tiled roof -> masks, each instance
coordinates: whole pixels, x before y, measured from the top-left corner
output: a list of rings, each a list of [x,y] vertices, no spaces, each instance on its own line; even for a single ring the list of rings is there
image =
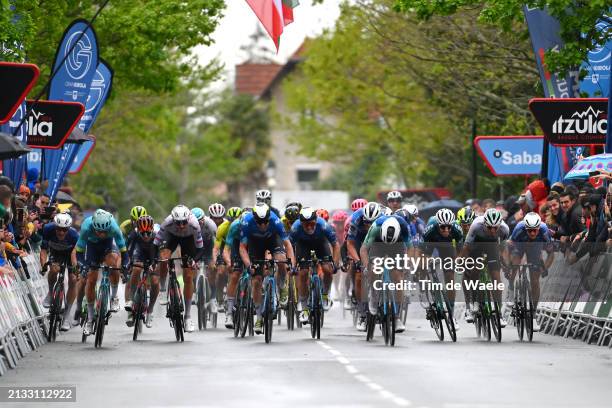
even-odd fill
[[[278,64],[270,63],[253,63],[247,62],[236,66],[235,83],[235,89],[238,94],[247,94],[259,97],[276,76],[283,66]]]

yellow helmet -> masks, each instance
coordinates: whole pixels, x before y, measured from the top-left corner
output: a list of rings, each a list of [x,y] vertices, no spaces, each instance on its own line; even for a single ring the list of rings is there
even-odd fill
[[[137,221],[140,217],[148,215],[147,210],[142,206],[135,206],[131,209],[130,214],[131,218],[133,221]]]

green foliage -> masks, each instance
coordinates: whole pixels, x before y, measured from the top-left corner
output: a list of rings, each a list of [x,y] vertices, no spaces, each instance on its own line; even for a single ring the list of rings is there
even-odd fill
[[[573,0],[534,0],[528,1],[504,0],[396,0],[396,9],[411,14],[415,14],[421,19],[427,20],[436,15],[450,15],[462,10],[479,10],[479,21],[498,25],[508,32],[515,30],[518,23],[522,23],[524,18],[523,11],[524,6],[534,7],[542,9],[546,7],[551,15],[559,20],[561,28],[560,34],[566,45],[558,52],[549,52],[545,59],[552,72],[561,72],[580,65],[590,50],[604,44],[612,38],[612,31],[600,32],[595,30],[596,23],[603,18],[611,22],[610,17],[605,16],[609,11],[612,5],[610,1],[600,0],[577,1]]]
[[[342,13],[334,29],[313,42],[308,51],[306,59],[300,66],[301,75],[295,75],[286,87],[288,102],[296,115],[287,120],[302,153],[344,165],[333,184],[355,193],[370,195],[384,184],[391,185],[399,182],[409,187],[422,186],[447,186],[458,196],[468,197],[471,160],[471,129],[473,119],[478,124],[478,134],[533,134],[535,125],[527,107],[528,100],[537,94],[538,75],[528,39],[520,35],[504,34],[499,28],[473,24],[478,11],[463,11],[451,16],[434,16],[425,23],[408,13],[395,13],[393,0],[362,0],[342,7]],[[495,180],[480,163],[478,174],[484,175],[481,194],[497,194],[500,180]],[[504,179],[508,191],[513,191],[516,180]],[[354,179],[342,176],[351,173]]]

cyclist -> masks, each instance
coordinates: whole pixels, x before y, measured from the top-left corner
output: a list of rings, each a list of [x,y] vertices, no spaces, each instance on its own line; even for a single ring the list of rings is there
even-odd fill
[[[360,317],[357,326],[357,330],[362,331],[366,331],[366,311],[367,305],[365,302],[366,293],[364,288],[362,288],[362,278],[360,268],[361,263],[359,253],[362,244],[372,223],[381,215],[381,208],[379,204],[375,202],[370,202],[364,207],[352,214],[349,231],[346,240],[348,257],[354,262],[349,262],[350,273],[354,276],[354,283],[355,293],[358,304]]]
[[[258,190],[256,193],[256,204],[258,204],[265,203],[271,210],[276,216],[280,218],[280,214],[279,210],[271,205],[271,193],[269,190],[263,189],[262,190]]]
[[[130,218],[123,221],[120,225],[121,232],[123,233],[124,237],[128,237],[131,232],[135,229],[137,220],[141,217],[148,214],[146,208],[138,205],[131,208],[130,213]]]
[[[407,221],[408,221],[413,242],[413,246],[416,248],[422,244],[423,240],[423,236],[425,232],[426,226],[425,222],[419,217],[418,207],[413,204],[407,204],[401,208],[406,211],[408,215]]]
[[[223,253],[223,257],[225,264],[229,266],[229,275],[227,289],[227,311],[225,314],[225,327],[229,329],[234,329],[233,314],[233,310],[235,302],[235,297],[238,283],[243,266],[239,253],[240,237],[240,228],[242,220],[248,212],[247,210],[242,210],[237,217],[230,225],[225,241]]]
[[[316,210],[316,216],[322,218],[326,223],[329,221],[330,215],[329,217],[329,212],[325,209],[321,208],[323,209],[320,209]]]
[[[196,329],[190,315],[191,305],[191,300],[194,292],[193,271],[194,265],[187,262],[190,257],[194,262],[198,262],[205,256],[205,250],[200,225],[196,218],[186,206],[179,204],[173,208],[170,215],[166,217],[155,237],[154,244],[159,247],[161,260],[169,259],[174,251],[180,246],[183,259],[182,265],[183,271],[184,293],[184,308],[185,332],[192,332]],[[161,262],[158,266],[161,277],[164,281],[168,273],[168,262]],[[167,298],[164,304],[168,303]]]
[[[245,267],[251,270],[253,275],[253,298],[257,314],[257,320],[255,326],[255,333],[263,334],[262,303],[263,268],[252,268],[252,260],[265,260],[267,250],[278,261],[285,261],[288,256],[294,267],[295,263],[293,249],[280,219],[273,213],[267,204],[263,203],[256,205],[251,212],[244,217],[241,223],[239,254]],[[280,263],[278,267],[278,279],[281,305],[286,305],[288,296],[288,290],[285,284],[286,279],[286,264]]]
[[[465,206],[458,210],[456,223],[461,228],[463,235],[463,239],[460,243],[461,247],[463,245],[463,241],[467,235],[476,215],[470,206]],[[462,280],[462,286],[465,299],[466,307],[464,314],[464,318],[467,323],[473,323],[473,312],[470,307],[472,301],[471,297],[471,293],[466,284],[473,279],[470,278],[474,273],[467,272]]]
[[[548,269],[552,264],[554,260],[553,247],[549,230],[536,212],[529,212],[525,217],[515,228],[508,242],[508,247],[511,257],[512,267],[507,277],[512,284],[517,272],[518,267],[521,263],[523,256],[526,256],[527,263],[537,265],[537,269],[530,269],[531,294],[534,309],[536,309],[539,300],[540,290],[539,279],[543,271]],[[535,316],[533,316],[533,330],[537,332],[540,328],[536,321]],[[542,256],[544,250],[547,254],[546,261],[543,261]],[[512,307],[512,302],[507,306]]]
[[[43,227],[40,260],[41,265],[47,265],[47,261],[51,265],[47,279],[48,283],[49,291],[43,302],[43,306],[47,308],[50,307],[51,295],[51,291],[56,281],[60,268],[60,264],[64,263],[68,268],[68,289],[64,314],[60,331],[68,331],[70,328],[69,314],[77,294],[77,285],[78,271],[76,268],[76,252],[75,248],[79,235],[75,229],[71,227],[72,223],[72,217],[67,213],[60,213],[55,216],[53,222],[47,224]]]
[[[454,260],[457,255],[456,248],[463,240],[463,235],[460,229],[455,222],[455,216],[453,212],[445,207],[437,211],[435,215],[428,225],[423,237],[422,249],[424,254],[430,258],[433,254],[434,250],[437,250],[437,255],[442,261],[441,263],[444,275],[444,279],[447,284],[454,281],[454,269],[444,266],[450,264],[445,260],[450,259]],[[452,308],[454,311],[455,292],[453,288],[446,291]],[[455,327],[458,331],[458,324],[455,319]]]
[[[457,224],[461,227],[464,238],[469,231],[471,225],[476,217],[475,213],[470,206],[465,206],[458,210],[456,220]]]
[[[198,213],[198,221],[200,224],[205,249],[204,262],[208,266],[209,280],[212,297],[209,306],[211,313],[218,313],[219,305],[218,299],[222,304],[223,294],[223,289],[225,282],[225,268],[223,264],[216,262],[219,254],[219,250],[214,251],[217,244],[217,234],[221,228],[223,234],[225,229],[228,227],[230,222],[225,218],[226,209],[221,203],[213,203],[208,207],[209,218]]]
[[[409,226],[405,219],[400,215],[394,215],[390,216],[384,215],[376,219],[370,228],[365,238],[360,250],[361,260],[365,268],[367,268],[370,283],[369,298],[369,308],[370,314],[376,316],[378,311],[379,292],[374,285],[375,280],[380,279],[381,275],[376,275],[373,270],[369,266],[369,259],[375,257],[390,258],[394,259],[398,256],[402,257],[410,255],[410,249],[412,245]],[[404,331],[405,327],[399,316],[399,305],[402,305],[403,294],[403,290],[394,290],[395,300],[398,306],[395,332],[400,333]],[[394,283],[398,283],[403,279],[404,275],[403,271],[394,268],[390,273],[391,279]]]
[[[338,210],[333,213],[332,218],[332,225],[335,231],[337,240],[342,247],[344,243],[344,224],[348,217],[348,214],[342,210]],[[342,258],[346,258],[346,249],[344,246],[344,254],[342,254]]]
[[[131,293],[134,293],[140,280],[140,274],[143,268],[144,263],[147,262],[153,267],[159,255],[158,251],[158,247],[154,245],[155,232],[154,221],[151,216],[147,215],[141,217],[137,220],[135,230],[130,233],[127,240],[128,253],[131,260],[132,266],[129,285]],[[145,324],[150,329],[153,324],[153,313],[154,307],[159,291],[159,277],[157,269],[152,268],[149,272],[150,286],[150,297]],[[131,300],[126,303],[125,307],[126,311],[131,312],[133,304]],[[133,320],[128,312],[128,317],[126,323],[130,327],[134,324]]]
[[[212,259],[214,260],[217,271],[216,287],[217,289],[217,298],[215,301],[219,312],[225,312],[225,306],[223,302],[223,289],[227,282],[228,274],[230,263],[225,260],[223,255],[224,253],[225,242],[228,234],[231,223],[239,217],[242,211],[241,207],[230,207],[227,211],[225,221],[218,226],[213,250]]]
[[[403,198],[401,192],[397,191],[390,191],[387,195],[386,199],[388,207],[394,212],[400,209],[402,205],[402,200]]]
[[[493,281],[497,286],[500,281],[500,255],[509,236],[509,229],[507,224],[503,221],[501,212],[494,208],[489,208],[483,215],[476,217],[469,230],[462,247],[460,257],[466,257],[470,256],[474,259],[486,256],[487,261],[488,271]],[[468,322],[473,321],[473,309],[477,306],[476,302],[472,305],[466,302],[466,309],[469,309],[466,316],[470,318]],[[464,279],[476,280],[479,278],[475,270],[471,271],[466,271]],[[494,293],[495,300],[501,305],[502,291],[497,289]],[[504,317],[501,315],[500,322],[501,327],[505,327],[507,323]]]
[[[345,296],[344,307],[345,310],[353,310],[353,301],[357,298],[351,294],[354,293],[354,289],[355,275],[348,262],[348,253],[346,240],[349,230],[351,221],[351,217],[347,215],[345,220],[342,234],[337,236],[342,237],[341,252],[344,266],[347,270],[348,273],[346,278],[345,287],[347,292]],[[367,205],[368,201],[362,198],[357,198],[351,202],[351,211],[354,213]]]
[[[291,203],[286,206],[284,214],[281,220],[284,226],[286,232],[289,234],[292,226],[299,217],[299,214],[302,207],[300,203]]]
[[[125,241],[119,227],[112,214],[99,208],[92,216],[86,218],[82,223],[79,238],[76,245],[77,259],[82,271],[82,276],[87,278],[85,290],[86,292],[88,315],[83,331],[84,336],[92,333],[95,310],[95,289],[98,276],[98,265],[103,264],[117,268],[121,265],[123,270],[127,270],[128,264],[128,256]],[[116,313],[119,309],[119,300],[117,296],[119,277],[119,271],[113,270],[110,274],[111,298],[110,312]]]
[[[295,246],[296,255],[299,266],[297,278],[298,301],[298,310],[300,310],[300,321],[307,325],[309,312],[307,303],[308,293],[308,281],[310,273],[309,266],[305,261],[311,261],[311,251],[314,251],[316,258],[322,261],[326,258],[331,256],[334,263],[338,264],[340,256],[340,247],[332,227],[322,219],[312,207],[305,207],[300,212],[299,220],[294,223],[290,235],[290,239]],[[334,269],[334,265],[327,260],[321,264],[323,272],[323,310],[328,311],[331,306],[329,295]]]

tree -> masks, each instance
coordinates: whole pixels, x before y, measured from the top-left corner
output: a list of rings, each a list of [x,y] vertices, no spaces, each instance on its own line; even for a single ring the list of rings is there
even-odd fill
[[[590,50],[606,44],[612,37],[612,30],[602,31],[596,30],[596,24],[602,20],[612,23],[612,19],[609,15],[611,7],[610,1],[600,0],[533,0],[529,1],[507,0],[405,0],[396,0],[396,9],[407,13],[416,14],[420,19],[427,20],[436,15],[451,15],[463,10],[477,10],[481,22],[497,24],[507,32],[514,30],[523,20],[523,7],[527,6],[542,9],[546,8],[550,14],[560,22],[560,34],[566,45],[558,53],[549,51],[546,57],[547,64],[553,72],[562,72],[580,65]]]

